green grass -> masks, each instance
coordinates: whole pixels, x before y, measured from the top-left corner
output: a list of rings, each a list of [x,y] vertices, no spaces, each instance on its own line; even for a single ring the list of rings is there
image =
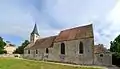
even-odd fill
[[[11,58],[0,58],[0,69],[100,69],[98,68],[84,67],[79,67],[71,66],[56,64],[42,62],[38,62],[26,60]]]

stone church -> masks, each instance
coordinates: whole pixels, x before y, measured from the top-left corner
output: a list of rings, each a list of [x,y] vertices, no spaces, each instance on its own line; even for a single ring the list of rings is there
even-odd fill
[[[64,30],[59,33],[58,35],[54,36],[47,37],[45,38],[41,38],[38,32],[36,24],[35,24],[34,28],[31,34],[30,35],[30,44],[26,47],[24,49],[24,58],[30,59],[43,60],[51,61],[62,62],[68,63],[81,64],[87,64],[94,65],[92,64],[105,65],[112,65],[111,54],[108,54],[107,56],[107,60],[105,54],[106,53],[102,53],[96,54],[94,52],[94,37],[92,24],[78,27],[73,28]]]

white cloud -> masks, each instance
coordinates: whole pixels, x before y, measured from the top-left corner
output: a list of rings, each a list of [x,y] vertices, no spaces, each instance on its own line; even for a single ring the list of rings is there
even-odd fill
[[[108,20],[114,23],[115,23],[115,25],[119,23],[120,23],[120,0],[119,2],[118,0],[116,5],[110,13],[108,17]]]
[[[117,2],[115,6],[114,7],[106,17],[107,21],[111,24],[110,28],[107,30],[111,33],[108,33],[112,36],[111,37],[112,40],[120,34],[120,26],[119,28],[120,24],[120,1],[118,0],[117,1]]]
[[[107,47],[109,46],[109,42],[115,38],[119,32],[120,28],[119,27],[120,19],[119,21],[120,15],[120,0],[116,5],[116,1],[110,0],[73,0],[75,1],[71,0],[14,0],[7,2],[7,0],[3,1],[0,1],[0,11],[1,9],[0,16],[0,30],[0,34],[10,34],[17,35],[21,37],[23,37],[23,39],[27,39],[29,34],[32,30],[34,25],[34,22],[36,22],[39,28],[40,35],[43,37],[48,36],[55,35],[59,33],[60,31],[64,29],[82,25],[84,25],[88,24],[88,21],[93,21],[94,26],[95,42],[98,43],[102,43],[108,46],[105,47]]]
[[[110,26],[111,28],[111,23],[110,25],[109,21],[106,20],[106,16],[110,14],[107,14],[111,11],[114,6],[116,2],[112,0],[96,0],[92,1],[94,0],[90,1],[92,0],[88,1],[84,0],[85,1],[75,0],[76,1],[68,0],[58,0],[54,6],[49,8],[47,11],[53,18],[62,24],[65,24],[66,25],[65,28],[69,28],[85,24],[88,24],[88,21],[91,21],[89,20],[93,21],[94,25],[94,26],[95,42],[98,43],[102,43],[106,45],[106,47],[109,47],[109,43],[113,37],[112,38],[111,31],[109,31]]]
[[[1,9],[0,16],[0,29],[3,29],[1,30],[0,30],[0,34],[4,34],[17,35],[24,38],[25,36],[26,38],[28,34],[26,34],[30,29],[32,27],[33,19],[32,18],[28,13],[24,12],[25,11],[18,7],[20,6],[17,5],[13,5],[12,3],[4,2],[0,1],[0,11]]]

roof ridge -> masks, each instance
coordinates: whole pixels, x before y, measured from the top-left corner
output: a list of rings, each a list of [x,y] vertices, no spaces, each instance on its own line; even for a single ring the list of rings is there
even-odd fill
[[[61,32],[69,30],[78,29],[76,28],[81,28],[89,26],[93,25],[92,24],[88,24],[88,25],[81,26],[70,28],[63,30]]]
[[[94,30],[92,28],[92,24],[88,24],[90,25],[86,25],[72,28],[61,31],[59,35],[58,36],[57,38],[56,36],[55,42],[67,40],[78,39],[85,37],[84,38],[92,37],[94,35],[92,33],[94,32],[90,30]]]
[[[51,37],[55,37],[59,35],[54,35],[56,36],[50,36],[42,38],[43,39],[50,38]],[[42,39],[37,39],[40,40]]]

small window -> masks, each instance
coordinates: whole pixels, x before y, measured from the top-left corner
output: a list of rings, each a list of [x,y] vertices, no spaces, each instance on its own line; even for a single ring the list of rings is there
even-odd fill
[[[65,44],[63,43],[61,43],[61,54],[65,54]]]
[[[28,54],[30,54],[30,50],[28,50]]]
[[[38,54],[38,50],[36,50],[36,54]]]
[[[79,47],[79,54],[83,54],[83,50],[84,52],[83,48],[83,44],[84,43],[80,42]]]
[[[103,54],[100,54],[100,57],[103,57]]]
[[[46,49],[46,53],[49,53],[49,51],[47,47]]]

